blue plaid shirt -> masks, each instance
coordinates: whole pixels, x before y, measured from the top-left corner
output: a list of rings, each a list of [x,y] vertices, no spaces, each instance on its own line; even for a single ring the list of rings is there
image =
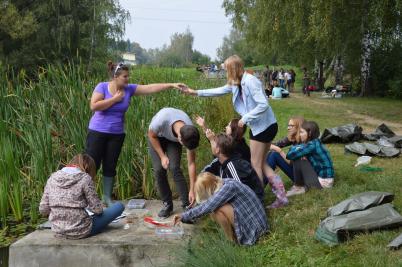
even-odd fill
[[[183,223],[210,213],[227,203],[231,204],[234,210],[234,214],[235,234],[239,243],[243,245],[253,245],[261,235],[268,231],[268,223],[264,208],[260,201],[255,194],[249,187],[238,181],[231,179],[223,179],[223,184],[221,188],[207,200],[201,204],[185,212],[181,215]]]
[[[334,178],[334,170],[332,160],[328,151],[318,138],[308,142],[304,144],[295,145],[291,147],[287,155],[287,159],[292,160],[301,159],[299,158],[305,157],[308,159],[317,174],[321,178]]]

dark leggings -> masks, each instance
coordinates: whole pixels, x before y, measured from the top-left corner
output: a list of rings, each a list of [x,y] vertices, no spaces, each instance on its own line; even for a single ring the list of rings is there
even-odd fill
[[[280,153],[274,151],[270,151],[272,152],[269,152],[266,162],[268,165],[269,166],[274,170],[278,167],[293,181],[294,181],[293,167],[292,165],[294,164],[290,163],[290,165],[280,154]]]
[[[97,171],[102,163],[102,167],[103,175],[109,177],[114,177],[116,174],[116,168],[118,160],[122,147],[125,138],[125,134],[113,134],[105,133],[89,130],[87,137],[86,144],[86,152],[95,160]]]
[[[321,189],[322,187],[320,183],[319,182],[317,173],[316,173],[311,164],[308,160],[301,159],[297,159],[299,160],[293,161],[293,167],[294,181],[295,185],[300,186],[304,186],[307,188],[317,188]]]
[[[168,168],[173,175],[173,179],[176,185],[177,190],[180,196],[182,202],[182,206],[184,207],[189,205],[188,195],[189,193],[188,186],[180,165],[181,159],[182,145],[179,143],[170,141],[167,139],[158,137],[159,141],[161,145],[162,149],[166,154],[169,160]],[[162,167],[161,160],[159,156],[148,139],[149,152],[151,157],[153,168],[154,174],[161,199],[163,202],[170,203],[172,202],[172,192],[169,185],[167,177],[167,170]]]

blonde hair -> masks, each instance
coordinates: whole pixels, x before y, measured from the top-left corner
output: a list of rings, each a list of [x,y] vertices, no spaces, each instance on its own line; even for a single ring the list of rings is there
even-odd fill
[[[88,173],[92,178],[93,179],[95,179],[96,175],[96,166],[95,162],[92,157],[87,154],[77,154],[77,155],[73,157],[69,163],[71,165],[75,165],[84,172]]]
[[[227,81],[229,85],[238,85],[242,82],[241,81],[244,71],[244,65],[242,60],[239,56],[235,55],[234,55],[227,58],[224,63],[226,71],[227,71]]]
[[[296,117],[292,117],[288,120],[291,121],[292,121],[294,125],[294,130],[292,133],[288,133],[288,135],[287,136],[289,141],[297,143],[301,143],[300,132],[301,127],[302,129],[302,125],[304,122],[305,121],[303,117],[297,116]]]
[[[196,201],[197,203],[201,203],[207,200],[208,199],[217,191],[222,187],[222,179],[208,172],[203,172],[197,176],[197,179],[194,186]]]

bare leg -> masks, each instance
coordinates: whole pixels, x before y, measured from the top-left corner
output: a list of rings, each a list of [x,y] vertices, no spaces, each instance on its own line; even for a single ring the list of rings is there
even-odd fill
[[[267,164],[264,164],[264,174],[268,177],[272,177],[276,175],[275,171]]]
[[[237,242],[237,238],[235,237],[234,228],[234,210],[231,204],[226,204],[221,207],[211,214],[212,219],[215,221],[223,228],[224,232],[228,239],[236,243]]]
[[[256,172],[262,184],[263,184],[263,174],[266,156],[270,146],[270,143],[265,143],[254,140],[250,140],[251,163],[252,166]]]

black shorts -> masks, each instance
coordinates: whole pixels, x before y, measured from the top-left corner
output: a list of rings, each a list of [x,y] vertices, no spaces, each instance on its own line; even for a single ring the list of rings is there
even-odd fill
[[[278,131],[278,126],[276,122],[275,123],[270,125],[267,129],[260,133],[254,136],[252,133],[251,129],[249,133],[250,140],[253,140],[265,143],[270,143],[275,137]]]

